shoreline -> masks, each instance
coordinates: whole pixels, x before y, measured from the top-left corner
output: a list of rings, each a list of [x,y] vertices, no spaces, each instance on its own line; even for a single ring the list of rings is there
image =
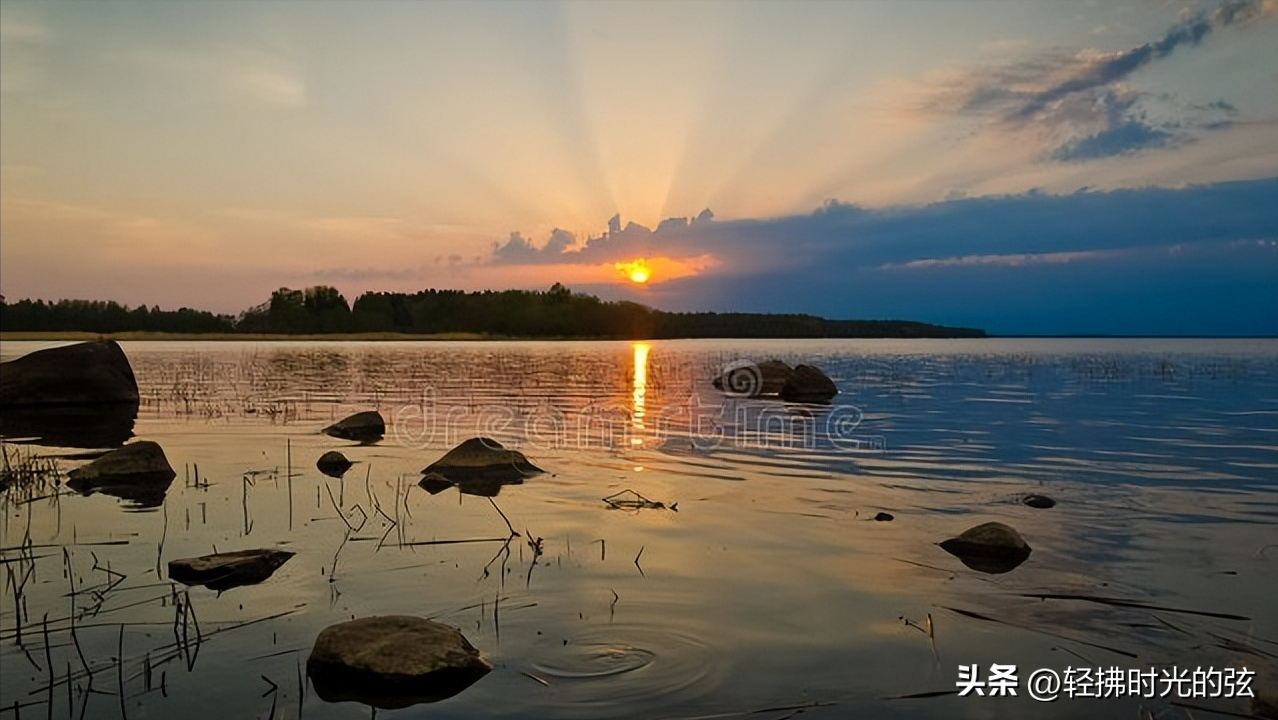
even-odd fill
[[[121,341],[251,341],[264,342],[287,341],[380,342],[434,342],[455,341],[482,342],[513,341],[614,341],[647,342],[657,340],[740,340],[879,339],[899,340],[908,339],[962,339],[995,340],[1022,339],[1118,339],[1141,340],[1166,339],[1199,340],[1225,339],[1234,340],[1275,340],[1275,336],[1089,335],[986,335],[982,337],[959,336],[922,338],[905,338],[890,336],[846,338],[809,338],[797,337],[739,338],[711,337],[664,338],[636,338],[557,336],[512,336],[477,333],[452,333],[420,334],[385,332],[309,334],[257,333],[178,333],[131,331],[112,333],[99,333],[83,331],[0,331],[0,342],[13,341],[42,342],[65,341],[88,341],[102,339]]]

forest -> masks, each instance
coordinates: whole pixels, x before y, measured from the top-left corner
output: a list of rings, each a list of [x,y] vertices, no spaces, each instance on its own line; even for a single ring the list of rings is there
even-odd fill
[[[903,338],[984,337],[980,329],[947,327],[903,320],[832,320],[805,314],[715,313],[711,312],[681,313],[661,311],[630,301],[604,301],[591,295],[574,292],[557,282],[547,291],[508,290],[498,291],[423,290],[415,293],[365,292],[350,303],[337,289],[329,286],[276,290],[269,300],[233,316],[186,308],[167,310],[143,305],[133,308],[112,301],[62,300],[51,302],[25,299],[10,303],[0,299],[0,332],[89,332],[105,334],[133,332],[301,335],[388,333],[411,335],[466,334],[506,338],[641,339],[700,338]]]

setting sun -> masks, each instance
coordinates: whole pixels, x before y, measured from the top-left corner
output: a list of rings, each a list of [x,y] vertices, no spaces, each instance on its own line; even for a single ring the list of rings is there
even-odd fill
[[[644,258],[640,258],[633,261],[622,263],[616,263],[615,268],[624,274],[628,279],[637,284],[641,284],[645,283],[649,280],[651,273],[649,266]]]

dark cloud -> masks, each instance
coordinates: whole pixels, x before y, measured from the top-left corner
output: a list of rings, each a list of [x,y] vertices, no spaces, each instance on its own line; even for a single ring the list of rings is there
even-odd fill
[[[992,118],[1010,128],[1037,127],[1055,142],[1044,157],[1057,161],[1093,160],[1190,142],[1196,134],[1231,128],[1238,109],[1224,99],[1201,105],[1180,106],[1173,97],[1154,98],[1127,88],[1124,84],[1137,70],[1169,56],[1179,49],[1199,45],[1209,34],[1229,26],[1251,22],[1268,12],[1267,6],[1257,0],[1230,0],[1211,13],[1201,12],[1172,27],[1159,39],[1124,50],[1107,53],[1050,54],[999,67],[987,68],[942,91],[926,107]],[[1166,108],[1168,120],[1150,120],[1149,102],[1156,99]]]
[[[1278,333],[1278,204],[1278,178],[1175,189],[1147,188],[1054,195],[1038,192],[1007,196],[959,199],[919,206],[872,209],[831,201],[809,214],[768,219],[662,224],[652,232],[633,226],[589,240],[579,251],[553,254],[556,262],[600,263],[633,256],[713,256],[722,262],[711,271],[634,291],[617,285],[575,288],[607,297],[626,297],[673,310],[808,312],[834,317],[902,318],[980,326],[1000,333],[1081,332],[1211,334],[1209,307],[1226,335]],[[1136,143],[1144,131],[1137,129],[1131,138],[1100,139],[1095,142]]]
[[[1050,155],[1053,159],[1065,161],[1089,160],[1126,154],[1149,148],[1163,147],[1173,143],[1174,137],[1172,133],[1148,125],[1138,120],[1126,120],[1121,124],[1107,128],[1093,135],[1072,141],[1058,148]]]

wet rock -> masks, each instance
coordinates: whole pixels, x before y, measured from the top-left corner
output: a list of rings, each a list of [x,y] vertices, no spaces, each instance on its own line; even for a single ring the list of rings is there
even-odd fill
[[[327,702],[354,701],[385,709],[395,709],[442,700],[461,692],[489,672],[492,667],[455,627],[412,616],[378,616],[349,621],[328,627],[319,634],[307,662],[307,670],[317,694]]]
[[[327,451],[316,461],[317,468],[324,474],[336,478],[341,478],[349,468],[354,464],[341,453],[337,451]]]
[[[1029,556],[1032,550],[1016,530],[1007,525],[997,522],[988,522],[969,529],[958,536],[939,543],[943,549],[959,558],[968,567],[984,573],[997,574],[1008,572],[1023,563]]]
[[[126,355],[115,341],[103,340],[40,350],[10,361],[0,364],[0,406],[30,406],[117,403],[137,403],[139,399],[137,384]]]
[[[712,380],[712,385],[727,394],[742,397],[754,398],[764,396],[778,396],[793,371],[789,365],[782,361],[773,359],[756,364],[745,363],[727,368],[717,377]]]
[[[779,393],[781,398],[788,402],[794,402],[820,404],[829,404],[838,391],[833,381],[822,371],[812,366],[806,365],[798,365],[786,380]]]
[[[86,465],[70,470],[66,486],[82,494],[87,495],[98,492],[114,496],[132,503],[138,508],[151,508],[160,506],[175,475],[161,447],[153,441],[139,441],[106,453]]]
[[[1022,499],[1022,503],[1029,507],[1039,509],[1047,509],[1056,506],[1056,501],[1048,496],[1036,494],[1031,494],[1026,496]]]
[[[893,521],[895,517],[891,514],[886,512],[879,512],[874,516],[873,520],[882,522]]]
[[[323,429],[323,433],[333,437],[354,441],[363,444],[371,444],[379,441],[385,436],[385,421],[378,411],[363,411],[345,418]]]
[[[260,583],[268,578],[295,554],[291,552],[268,549],[249,550],[208,555],[198,557],[172,560],[168,563],[169,578],[187,585],[203,585],[213,590],[220,591],[235,587]]]
[[[501,484],[519,484],[526,477],[544,472],[529,461],[523,453],[505,448],[497,441],[487,437],[469,438],[451,450],[438,460],[421,471],[426,476],[434,475],[457,484],[487,481],[495,481]]]

